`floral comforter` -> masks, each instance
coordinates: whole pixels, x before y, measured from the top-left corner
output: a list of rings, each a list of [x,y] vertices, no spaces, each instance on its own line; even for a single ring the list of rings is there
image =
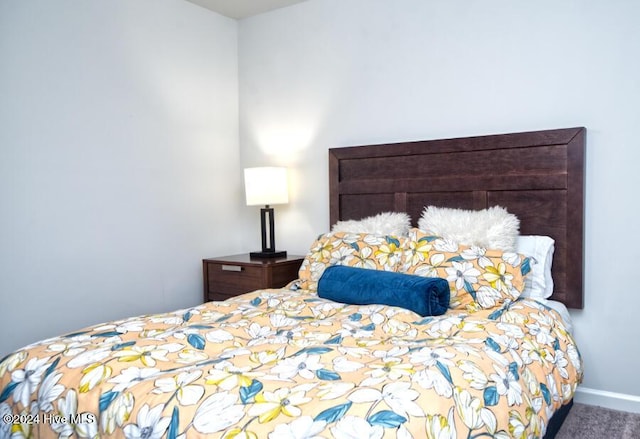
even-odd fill
[[[163,438],[219,437],[224,438],[477,438],[542,438],[551,414],[571,399],[582,374],[582,361],[575,344],[556,313],[535,302],[522,299],[491,310],[482,310],[472,314],[452,310],[443,316],[422,318],[398,307],[345,305],[324,300],[305,290],[260,290],[223,302],[213,302],[173,313],[138,317],[104,324],[34,344],[4,358],[0,363],[0,438],[93,437]]]

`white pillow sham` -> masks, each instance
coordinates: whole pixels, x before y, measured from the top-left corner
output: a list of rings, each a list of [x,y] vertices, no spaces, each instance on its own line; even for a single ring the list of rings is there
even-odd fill
[[[546,236],[526,235],[520,235],[517,239],[517,245],[516,252],[530,257],[531,271],[525,279],[525,286],[521,296],[539,299],[545,299],[550,297],[553,293],[553,280],[551,271],[552,265],[555,241],[550,237]]]
[[[351,220],[339,221],[333,225],[331,231],[334,232],[360,233],[364,233],[381,235],[402,236],[407,236],[411,225],[411,220],[408,214],[401,212],[383,212],[379,214],[357,220]]]
[[[481,210],[468,210],[428,206],[424,210],[418,224],[419,229],[434,235],[449,239],[463,245],[476,246],[514,252],[516,248],[516,241],[519,234],[519,219],[514,214],[510,214],[506,209],[500,206],[496,206]]]

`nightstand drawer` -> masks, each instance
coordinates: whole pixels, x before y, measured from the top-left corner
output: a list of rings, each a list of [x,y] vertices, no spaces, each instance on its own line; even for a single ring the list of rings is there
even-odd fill
[[[269,288],[280,288],[285,286],[293,280],[294,280],[298,277],[298,273],[301,262],[297,262],[295,263],[283,264],[273,267],[271,274],[270,284]]]
[[[235,297],[239,294],[241,294],[242,293],[227,294],[216,292],[211,292],[205,297],[205,301],[224,301],[231,298]]]
[[[208,288],[209,292],[213,292],[222,293],[226,295],[235,295],[244,293],[261,288],[262,283],[263,270],[259,267],[235,265],[233,264],[207,263],[208,279]]]
[[[299,268],[305,256],[287,256],[270,259],[259,259],[251,258],[249,254],[241,254],[207,259],[203,259],[204,291],[204,301],[221,301],[245,293],[261,289],[280,288],[297,278]]]

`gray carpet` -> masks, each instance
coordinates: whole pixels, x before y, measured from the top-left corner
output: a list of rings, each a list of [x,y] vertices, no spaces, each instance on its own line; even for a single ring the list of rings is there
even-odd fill
[[[640,439],[640,414],[636,413],[630,413],[608,409],[599,407],[575,403],[555,439]]]

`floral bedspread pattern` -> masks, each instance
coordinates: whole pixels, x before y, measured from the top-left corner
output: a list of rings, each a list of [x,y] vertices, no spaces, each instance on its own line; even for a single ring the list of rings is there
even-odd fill
[[[225,302],[214,302],[172,313],[138,317],[97,326],[34,344],[3,358],[0,367],[0,438],[63,437],[191,438],[200,437],[285,439],[290,438],[542,438],[549,418],[564,403],[570,400],[582,376],[582,361],[574,342],[555,313],[528,299],[505,303],[502,307],[470,313],[453,309],[444,316],[422,318],[398,307],[345,305],[324,300],[307,290],[280,289],[253,292]]]

